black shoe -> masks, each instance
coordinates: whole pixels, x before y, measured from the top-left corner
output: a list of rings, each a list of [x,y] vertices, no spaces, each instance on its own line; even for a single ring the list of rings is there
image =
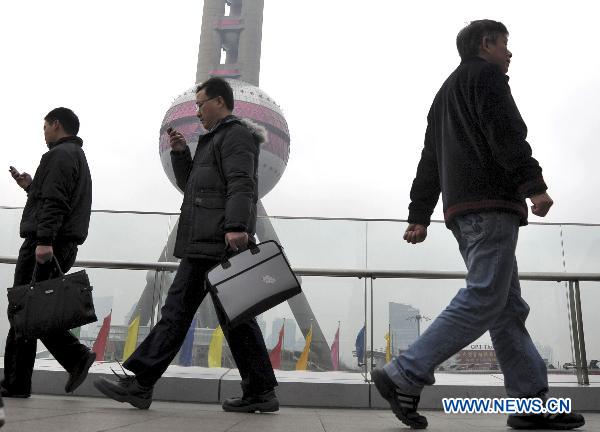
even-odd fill
[[[571,430],[583,426],[585,423],[584,417],[580,414],[571,412],[573,413],[555,414],[541,414],[519,415],[510,415],[507,420],[507,425],[514,429],[540,429],[563,430]]]
[[[428,425],[427,419],[418,413],[417,409],[420,398],[419,396],[403,394],[398,387],[391,380],[385,371],[381,369],[376,369],[371,372],[371,378],[380,394],[389,402],[392,410],[398,419],[403,423],[413,429],[425,429]]]
[[[0,396],[4,397],[13,398],[28,398],[31,396],[30,392],[24,393],[26,392],[16,392],[8,389],[5,385],[5,381],[3,380],[1,381],[0,382]]]
[[[94,381],[93,386],[108,397],[119,402],[127,402],[139,409],[148,409],[152,402],[153,387],[142,386],[137,380],[135,376],[127,376],[123,377],[119,377],[118,381],[112,381],[105,378],[101,378]]]
[[[274,390],[270,390],[256,395],[249,394],[245,394],[241,397],[231,398],[224,401],[222,405],[223,410],[230,412],[236,412],[253,413],[257,411],[262,412],[275,412],[279,410],[279,403]]]
[[[88,374],[89,370],[96,358],[96,353],[89,351],[91,352],[86,353],[84,357],[80,363],[75,366],[74,370],[69,373],[69,377],[67,382],[65,386],[65,392],[70,393],[79,387],[85,380]]]

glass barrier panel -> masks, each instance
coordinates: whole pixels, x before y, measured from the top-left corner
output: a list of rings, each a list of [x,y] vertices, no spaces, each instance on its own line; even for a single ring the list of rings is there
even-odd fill
[[[366,225],[365,221],[339,220],[282,219],[275,218],[259,218],[259,224],[265,224],[267,229],[272,228],[278,237],[292,266],[298,268],[302,267],[340,269],[364,269],[366,261]],[[259,241],[272,238],[268,233],[264,238],[259,237],[261,231],[257,229]]]
[[[363,360],[360,366],[356,354],[356,342],[357,336],[365,324],[365,297],[364,280],[348,278],[302,277],[303,296],[299,295],[273,308],[257,317],[268,351],[274,355],[276,369],[289,372],[293,375],[304,371],[319,372],[362,372]],[[218,324],[211,300],[207,297],[196,314],[194,331],[189,331],[184,346],[172,363],[173,365],[190,366],[236,368],[227,344],[216,329]],[[301,359],[305,349],[309,354],[307,360],[304,364]],[[312,335],[307,348],[307,337],[312,326]],[[279,338],[283,327],[283,338],[279,345]],[[339,333],[336,344],[336,334],[339,328]]]
[[[374,283],[373,318],[374,350],[380,352],[376,367],[385,365],[385,355],[388,351],[386,336],[390,335],[390,355],[395,356],[407,349],[446,307],[459,289],[465,286],[462,280],[375,279]],[[547,365],[550,385],[563,382],[576,383],[577,379],[572,366],[574,362],[572,353],[566,288],[564,283],[521,281],[522,295],[531,308],[526,325],[534,343]],[[472,379],[467,376],[460,378],[453,376],[443,378],[449,374],[488,374],[490,383],[498,379],[503,379],[489,334],[487,332],[441,364],[437,369],[438,383],[468,383]]]

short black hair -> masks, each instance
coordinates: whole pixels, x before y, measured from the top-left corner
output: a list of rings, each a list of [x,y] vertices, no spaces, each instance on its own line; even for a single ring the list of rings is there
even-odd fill
[[[44,120],[50,123],[57,121],[61,124],[65,132],[70,135],[76,136],[79,132],[80,124],[79,120],[76,114],[70,109],[63,107],[59,107],[52,110],[45,116]]]
[[[479,54],[479,47],[483,38],[487,37],[490,41],[495,43],[498,37],[502,35],[508,35],[508,31],[505,25],[501,22],[485,19],[471,22],[458,33],[456,41],[458,52],[462,60],[469,57],[476,56]]]
[[[212,77],[206,81],[196,87],[196,93],[201,92],[199,91],[204,90],[206,94],[209,98],[215,98],[219,96],[223,98],[226,106],[232,112],[234,108],[234,102],[233,91],[229,83],[225,79],[218,77]]]

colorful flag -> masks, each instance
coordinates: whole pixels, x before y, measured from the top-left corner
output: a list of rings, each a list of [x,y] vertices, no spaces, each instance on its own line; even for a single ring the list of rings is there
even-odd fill
[[[196,319],[194,319],[191,324],[189,328],[182,346],[180,351],[179,362],[180,366],[192,366],[193,354],[193,345],[195,333],[196,323]]]
[[[363,326],[359,332],[356,339],[355,345],[357,358],[359,367],[364,365],[365,347],[365,340],[366,326]]]
[[[307,368],[310,349],[312,338],[312,323],[310,329],[306,337],[305,347],[300,357],[297,362],[296,366],[296,370],[306,370]]]
[[[331,347],[331,359],[334,371],[337,371],[339,367],[339,335],[340,329],[338,325],[338,328],[334,337],[334,340]]]
[[[139,334],[140,314],[134,319],[129,326],[126,340],[124,348],[123,358],[122,361],[126,361],[129,357],[135,350],[137,346],[138,334]]]
[[[391,339],[390,334],[388,331],[384,337],[386,341],[386,352],[385,359],[386,363],[390,362],[392,357],[391,352]]]
[[[209,347],[208,356],[208,367],[221,367],[222,353],[222,345],[224,336],[220,324],[212,333]]]
[[[278,341],[276,345],[270,353],[269,356],[271,364],[274,369],[281,369],[281,356],[284,338],[284,328],[285,324],[283,324],[280,330],[279,335]]]
[[[92,352],[96,353],[96,361],[104,361],[105,352],[109,334],[111,321],[112,309],[111,312],[103,319],[103,323],[95,341],[92,348]]]

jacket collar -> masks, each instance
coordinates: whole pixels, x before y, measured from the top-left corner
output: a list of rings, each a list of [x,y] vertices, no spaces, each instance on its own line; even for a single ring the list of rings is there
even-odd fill
[[[489,63],[484,58],[477,56],[471,56],[463,59],[461,61],[460,65],[462,65],[468,63],[484,62]],[[507,82],[508,82],[510,78],[508,75],[504,74],[505,77]]]
[[[207,135],[215,133],[218,129],[227,124],[234,122],[239,122],[239,118],[234,115],[228,115],[222,119],[217,122],[207,133]]]
[[[55,142],[51,143],[47,145],[49,149],[51,149],[63,143],[68,142],[72,142],[78,144],[81,148],[83,144],[83,143],[82,139],[77,136],[68,136],[60,139]]]

